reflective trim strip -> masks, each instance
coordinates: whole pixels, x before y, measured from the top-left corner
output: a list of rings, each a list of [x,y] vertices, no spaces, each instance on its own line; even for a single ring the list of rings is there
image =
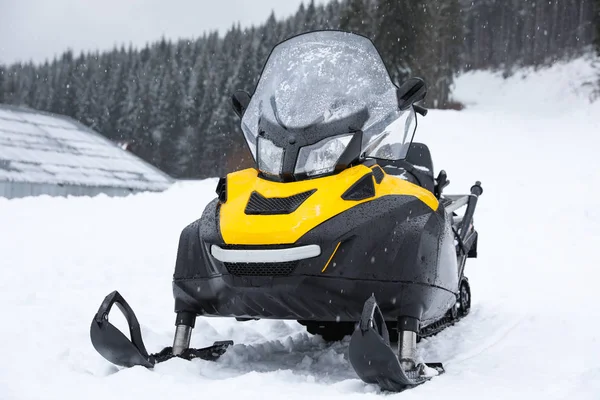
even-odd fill
[[[315,257],[321,255],[321,250],[319,245],[309,245],[297,247],[281,249],[262,249],[258,250],[250,249],[223,249],[216,245],[211,245],[211,255],[221,262],[244,263],[271,263],[295,261]]]
[[[338,243],[331,255],[329,259],[322,270],[322,273],[325,272],[325,271],[336,253],[338,249],[341,244],[341,242],[338,242]]]

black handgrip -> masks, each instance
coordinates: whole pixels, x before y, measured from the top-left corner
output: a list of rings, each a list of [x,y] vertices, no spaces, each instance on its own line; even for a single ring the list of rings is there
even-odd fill
[[[428,111],[429,110],[423,107],[415,104],[413,104],[414,110],[418,113],[424,117],[427,115]]]
[[[476,181],[476,183],[472,186],[470,190],[472,195],[480,196],[483,192],[482,186],[480,181]]]

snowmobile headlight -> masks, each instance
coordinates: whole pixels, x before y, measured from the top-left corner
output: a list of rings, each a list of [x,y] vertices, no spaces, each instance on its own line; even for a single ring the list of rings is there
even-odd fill
[[[258,167],[261,172],[273,175],[280,175],[282,171],[284,150],[269,140],[259,136],[257,145],[258,149]]]
[[[308,176],[314,176],[327,173],[334,171],[338,161],[354,135],[355,134],[345,134],[324,139],[312,145],[306,146],[300,149],[295,168],[295,175],[305,174]]]

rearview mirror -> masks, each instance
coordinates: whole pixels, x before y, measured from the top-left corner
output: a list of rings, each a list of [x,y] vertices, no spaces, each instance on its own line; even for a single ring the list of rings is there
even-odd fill
[[[408,109],[415,103],[420,101],[424,99],[427,93],[427,86],[424,81],[420,78],[410,78],[400,86],[397,90],[397,95],[398,103],[400,110],[404,111]]]
[[[232,104],[234,111],[238,117],[242,118],[243,115],[249,104],[251,99],[250,95],[246,92],[241,90],[237,90],[232,96]]]

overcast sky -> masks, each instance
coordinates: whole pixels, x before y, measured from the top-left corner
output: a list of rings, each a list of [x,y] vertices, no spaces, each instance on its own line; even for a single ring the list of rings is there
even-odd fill
[[[70,48],[77,52],[84,50],[104,50],[112,48],[115,44],[130,43],[137,47],[159,39],[163,35],[170,39],[199,37],[204,31],[218,29],[223,32],[238,20],[243,26],[257,25],[266,20],[273,9],[277,17],[289,16],[296,11],[303,0],[0,0],[0,63],[6,64],[18,61],[29,61],[41,62]],[[325,3],[321,0],[316,3]]]

